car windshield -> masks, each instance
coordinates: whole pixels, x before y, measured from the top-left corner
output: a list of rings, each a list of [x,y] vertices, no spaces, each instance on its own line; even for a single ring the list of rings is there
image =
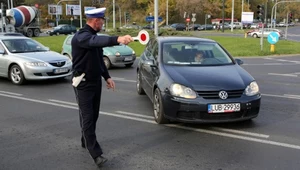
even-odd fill
[[[207,66],[214,65],[224,65],[233,64],[232,60],[219,44],[214,42],[204,42],[198,41],[200,42],[175,42],[163,43],[162,51],[162,55],[163,63],[173,65],[184,65],[199,66],[203,65]]]
[[[41,44],[34,40],[30,39],[5,39],[7,40],[3,40],[3,42],[4,44],[11,53],[20,53],[37,52],[48,51],[48,49]]]

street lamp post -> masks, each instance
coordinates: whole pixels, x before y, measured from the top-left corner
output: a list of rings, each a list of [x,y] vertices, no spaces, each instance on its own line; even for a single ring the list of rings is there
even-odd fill
[[[166,0],[166,25],[168,25],[168,0]]]

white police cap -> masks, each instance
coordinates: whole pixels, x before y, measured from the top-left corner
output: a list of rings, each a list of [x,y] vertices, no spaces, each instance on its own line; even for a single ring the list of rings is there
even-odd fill
[[[105,14],[106,8],[98,8],[94,9],[85,11],[85,14],[87,18],[101,18],[105,19]]]

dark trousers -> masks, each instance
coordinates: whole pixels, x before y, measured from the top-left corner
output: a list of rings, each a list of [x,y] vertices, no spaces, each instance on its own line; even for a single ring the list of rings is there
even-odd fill
[[[102,84],[101,79],[97,81],[83,81],[75,88],[74,89],[77,101],[79,108],[79,115],[80,123],[82,134],[82,138],[81,140],[89,152],[93,159],[97,158],[97,157],[102,155],[102,150],[97,140],[95,132],[96,128],[96,124],[99,114],[100,104],[101,98]]]

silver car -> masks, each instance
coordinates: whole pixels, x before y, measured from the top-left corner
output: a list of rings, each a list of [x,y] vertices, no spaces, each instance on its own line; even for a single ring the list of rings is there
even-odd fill
[[[43,80],[48,79],[61,78],[69,76],[72,74],[72,61],[67,57],[60,54],[56,52],[51,51],[46,47],[34,40],[27,37],[7,36],[0,36],[0,76],[9,78],[13,84],[21,85],[27,80]]]

